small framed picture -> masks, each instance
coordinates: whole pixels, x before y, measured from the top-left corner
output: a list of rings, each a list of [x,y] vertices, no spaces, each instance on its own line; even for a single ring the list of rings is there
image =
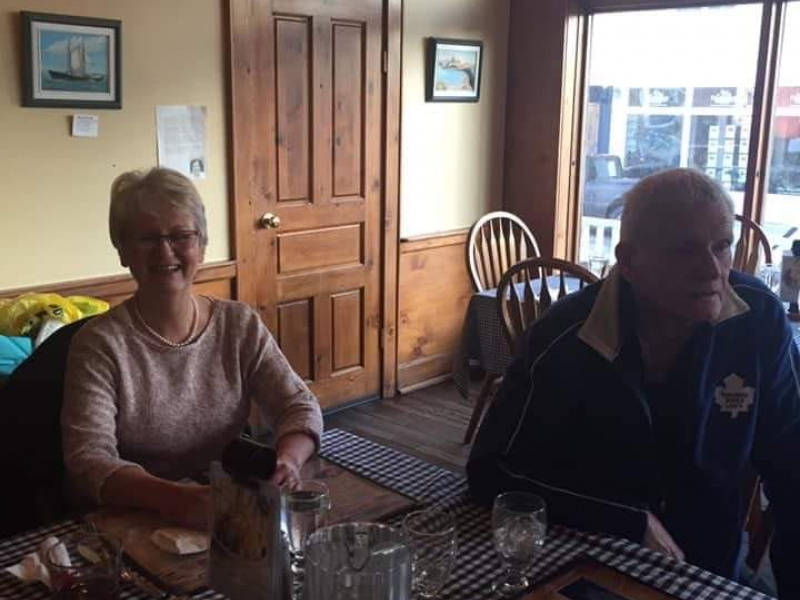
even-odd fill
[[[426,86],[426,100],[440,102],[475,102],[479,101],[482,69],[483,42],[479,41],[433,38],[428,39],[428,66]]]
[[[114,20],[28,12],[22,11],[21,15],[23,50],[23,107],[101,108],[120,109],[122,104],[121,91],[121,21]]]

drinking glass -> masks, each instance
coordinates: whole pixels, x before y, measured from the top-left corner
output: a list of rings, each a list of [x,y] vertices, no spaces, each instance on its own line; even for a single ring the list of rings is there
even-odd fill
[[[302,567],[304,559],[304,549],[308,537],[317,530],[326,525],[327,517],[330,506],[330,495],[327,487],[323,482],[306,480],[301,482],[293,489],[285,489],[282,493],[284,524],[292,560],[292,567],[296,570]]]
[[[768,263],[761,266],[759,272],[759,277],[764,283],[774,294],[779,295],[781,282],[781,266],[769,263]]]
[[[403,519],[403,531],[412,553],[412,589],[420,598],[433,598],[438,594],[447,582],[454,564],[457,551],[457,532],[454,518],[450,512],[440,507],[431,508],[410,513]]]
[[[544,545],[546,534],[546,507],[543,499],[533,494],[522,492],[508,492],[497,496],[493,504],[492,520],[494,544],[507,572],[492,586],[494,590],[507,597],[518,595],[530,586],[525,573],[532,565]]]
[[[49,571],[54,598],[58,600],[76,600],[88,598],[95,600],[113,600],[119,597],[119,585],[121,570],[121,545],[99,534],[91,533],[77,533],[63,538],[45,552],[44,563]]]

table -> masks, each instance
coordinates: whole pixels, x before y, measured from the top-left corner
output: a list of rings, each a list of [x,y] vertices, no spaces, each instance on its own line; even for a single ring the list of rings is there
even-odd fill
[[[323,451],[327,458],[376,482],[426,504],[437,503],[449,508],[456,517],[459,539],[459,550],[454,572],[437,600],[500,600],[491,590],[490,583],[502,573],[502,566],[493,549],[490,510],[471,501],[463,477],[429,463],[340,430],[327,431]],[[542,556],[528,573],[532,580],[538,581],[558,571],[577,556],[585,554],[620,570],[645,583],[684,600],[767,600],[769,596],[696,567],[676,560],[623,539],[580,532],[557,526],[551,526]],[[396,518],[388,521],[396,524],[400,520]]]
[[[472,502],[468,495],[464,478],[460,475],[341,430],[332,430],[325,433],[321,453],[325,459],[398,494],[426,504],[439,503],[453,511],[457,521],[459,536],[459,552],[453,574],[437,600],[497,600],[497,596],[490,590],[490,582],[500,575],[502,568],[492,546],[490,510]],[[562,527],[551,526],[543,553],[529,573],[533,580],[540,580],[555,572],[579,555],[585,554],[622,571],[645,583],[685,600],[768,600],[768,596],[693,566],[678,561],[622,539],[573,531]],[[0,565],[7,566],[32,550],[45,533],[63,534],[78,526],[72,522],[63,522],[47,528],[0,541]],[[4,572],[0,577],[0,597],[37,599],[48,597],[40,586],[23,586]],[[199,600],[221,597],[211,592],[205,592],[194,597]],[[124,598],[137,599],[146,597],[127,589]],[[402,516],[396,515],[388,518],[389,523],[397,525]]]
[[[323,481],[329,489],[332,504],[329,518],[331,523],[358,521],[379,521],[417,505],[415,500],[379,485],[340,466],[322,457],[314,457],[304,465],[302,472],[304,478]],[[25,555],[35,551],[40,541],[49,535],[60,537],[79,530],[82,524],[77,520],[68,520],[37,530],[0,541],[0,567],[6,567],[17,563]],[[186,557],[175,560],[175,564],[164,564],[163,559],[155,559],[144,554],[140,556],[132,549],[126,563],[134,567],[138,564],[145,565],[154,560],[160,561],[149,565],[154,568],[181,570],[181,580],[188,580],[192,582],[188,590],[204,585],[206,564],[205,557],[190,559]],[[126,528],[133,526],[144,530],[147,538],[153,529],[164,525],[142,512],[107,509],[99,513],[93,513],[90,517],[94,523],[95,515],[107,513],[105,523],[113,523],[113,527],[103,531],[112,537],[124,536]],[[0,600],[15,598],[35,599],[51,597],[42,584],[23,584],[3,570],[0,576]],[[121,598],[128,600],[150,599],[149,595],[130,583],[124,583]],[[199,600],[224,600],[224,596],[209,590],[191,596]]]

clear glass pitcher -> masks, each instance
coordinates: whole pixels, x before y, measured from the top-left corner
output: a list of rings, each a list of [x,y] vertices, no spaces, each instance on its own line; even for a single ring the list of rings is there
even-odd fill
[[[348,523],[323,528],[311,535],[306,544],[304,595],[305,600],[411,600],[411,554],[401,530],[385,525],[370,523]]]

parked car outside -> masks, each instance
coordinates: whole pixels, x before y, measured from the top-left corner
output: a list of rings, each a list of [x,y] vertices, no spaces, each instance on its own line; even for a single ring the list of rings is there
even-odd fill
[[[601,154],[587,157],[586,172],[586,181],[583,194],[583,216],[609,218],[618,218],[621,214],[623,202],[622,196],[638,182],[639,178],[627,176],[622,166],[620,157],[615,155]]]

